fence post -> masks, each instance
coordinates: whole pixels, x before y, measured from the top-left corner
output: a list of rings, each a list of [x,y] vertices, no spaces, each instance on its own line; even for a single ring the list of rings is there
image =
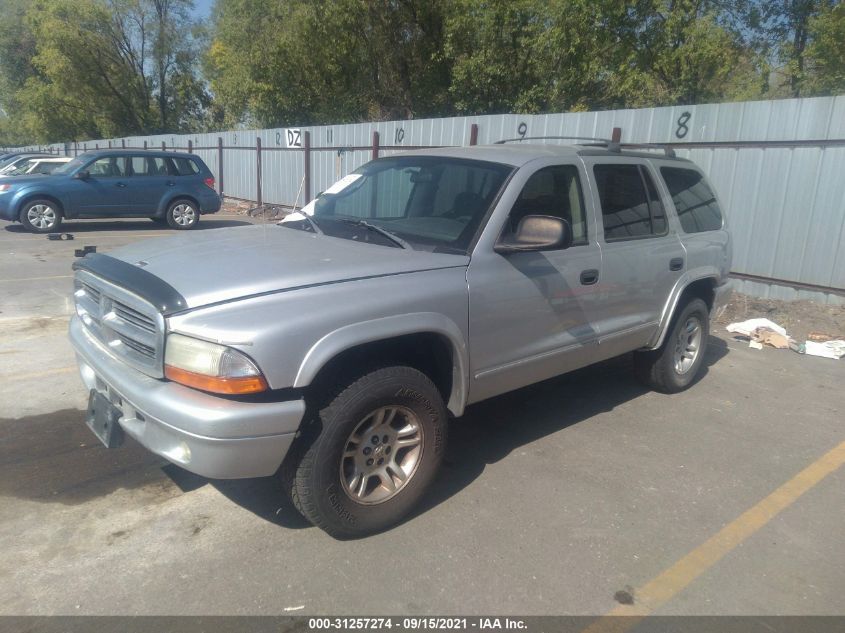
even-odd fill
[[[222,137],[218,137],[218,177],[218,193],[222,199],[223,196],[224,171],[223,164],[223,141]]]
[[[124,149],[126,148],[126,144],[125,139],[121,139],[122,148]]]
[[[473,146],[477,145],[478,135],[478,126],[476,123],[472,123],[470,127],[470,133],[469,146]]]
[[[146,150],[148,149],[148,142],[145,140],[144,139],[143,145],[143,149]]]
[[[108,142],[108,147],[110,150],[112,146],[111,141],[111,140],[106,141]]]
[[[166,142],[164,141],[161,142],[161,147],[162,151],[166,151]]]
[[[99,150],[99,144],[97,143],[95,143],[95,150]]]
[[[379,154],[379,132],[375,130],[372,133],[372,144],[371,159],[374,160],[378,158]]]
[[[311,200],[311,140],[309,131],[305,131],[303,134],[304,164],[303,193],[303,203],[308,204]]]
[[[188,153],[193,153],[193,144],[192,139],[188,139]]]
[[[614,127],[612,130],[611,141],[614,143],[620,143],[621,139],[622,129],[619,127]]]
[[[262,153],[261,138],[256,136],[256,158],[257,188],[257,204],[260,208],[262,205],[262,179],[261,181],[262,173]]]
[[[74,141],[74,157],[78,156],[78,142]]]

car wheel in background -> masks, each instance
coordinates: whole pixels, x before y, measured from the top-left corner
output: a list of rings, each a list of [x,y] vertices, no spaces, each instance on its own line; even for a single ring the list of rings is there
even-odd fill
[[[172,202],[168,208],[166,214],[166,222],[172,229],[183,230],[195,228],[199,220],[199,212],[196,206],[193,202],[183,199]]]
[[[56,231],[60,228],[62,221],[62,216],[57,204],[51,200],[39,199],[26,202],[21,210],[19,218],[22,225],[31,231],[38,233],[47,233]]]
[[[701,299],[695,298],[680,306],[671,324],[662,346],[658,350],[634,353],[635,372],[641,381],[655,390],[665,393],[675,393],[690,387],[703,366],[709,334],[709,315],[707,305]]]
[[[376,369],[343,384],[327,402],[305,421],[296,445],[282,469],[282,477],[288,486],[294,505],[311,522],[336,538],[344,539],[362,537],[392,527],[408,514],[424,494],[439,468],[445,448],[448,415],[439,392],[430,379],[418,370],[403,365]]]

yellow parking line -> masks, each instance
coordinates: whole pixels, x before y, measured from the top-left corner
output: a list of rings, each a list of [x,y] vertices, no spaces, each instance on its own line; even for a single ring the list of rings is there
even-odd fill
[[[634,592],[635,604],[618,606],[586,628],[585,633],[611,632],[620,633],[627,630],[643,618],[666,603],[740,544],[763,527],[778,514],[830,474],[834,472],[845,463],[845,441],[843,441],[719,531],[709,539],[694,549],[670,567]]]
[[[74,275],[59,275],[57,276],[46,276],[42,277],[22,278],[4,279],[0,279],[0,282],[21,282],[32,281],[47,280],[68,278],[72,278]]]
[[[52,375],[71,372],[77,370],[77,366],[66,366],[68,367],[63,367],[44,370],[37,372],[33,372],[22,374],[11,374],[0,376],[0,382],[3,382],[11,380],[19,380],[34,379]]]

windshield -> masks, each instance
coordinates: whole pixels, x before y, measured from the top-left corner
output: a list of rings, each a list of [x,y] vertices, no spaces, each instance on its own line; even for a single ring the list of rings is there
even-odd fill
[[[3,158],[0,158],[0,169],[1,169],[7,166],[11,163],[19,158],[19,155],[10,155],[12,156],[7,156]]]
[[[70,173],[87,162],[87,159],[83,156],[79,156],[64,164],[59,167],[51,172],[54,174],[65,174]]]
[[[465,252],[512,168],[496,163],[428,156],[407,156],[378,160],[368,163],[329,189],[318,198],[313,207],[313,218],[327,235],[361,240],[361,234],[368,231],[366,224],[374,225],[400,238],[416,249],[452,252]],[[397,246],[388,236],[375,234],[374,240],[387,245]],[[364,225],[348,220],[365,220]]]

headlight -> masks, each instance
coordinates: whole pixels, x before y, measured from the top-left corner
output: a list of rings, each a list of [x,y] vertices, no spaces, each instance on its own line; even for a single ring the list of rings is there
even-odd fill
[[[268,389],[267,383],[257,366],[244,354],[231,348],[178,334],[169,334],[165,354],[165,376],[169,379],[187,386],[210,392],[224,394],[250,394],[264,391]]]

